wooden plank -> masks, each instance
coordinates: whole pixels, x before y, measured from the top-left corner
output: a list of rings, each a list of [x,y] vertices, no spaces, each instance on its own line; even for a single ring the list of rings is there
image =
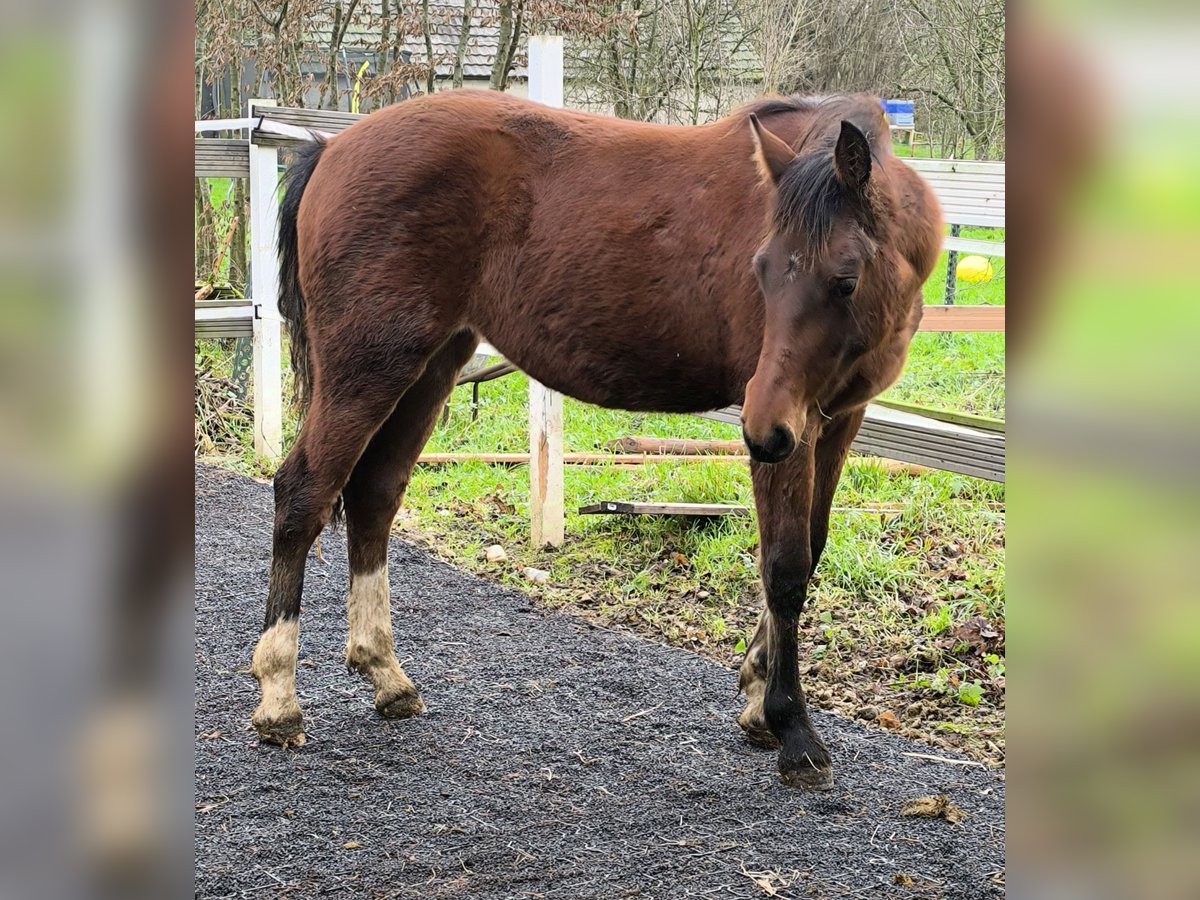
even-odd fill
[[[953,216],[957,214],[961,214],[995,218],[1003,220],[1005,213],[1005,207],[1003,201],[985,202],[979,202],[953,197],[944,197],[939,200],[944,214],[949,221],[954,221]]]
[[[950,471],[996,481],[1004,482],[1005,444],[1003,435],[927,418],[919,415],[870,404],[858,436],[852,446],[856,452],[928,468]],[[700,414],[704,417],[736,426],[740,424],[741,408],[736,405]],[[852,457],[848,464],[873,465],[873,461],[859,462]]]
[[[1004,258],[1005,254],[1005,242],[998,242],[957,237],[947,235],[943,245],[945,249],[957,251],[963,253]]]
[[[290,108],[280,107],[269,111],[262,109],[263,123],[253,134],[253,143],[263,146],[274,147],[293,145],[313,139],[312,132],[325,135],[336,135],[364,118],[366,114],[356,114],[338,111]]]
[[[251,320],[229,320],[231,321],[197,322],[195,326],[194,335],[196,339],[217,339],[249,337],[253,337],[253,326]]]
[[[888,399],[877,399],[872,402],[877,405],[931,418],[979,429],[1003,433],[1005,429],[1005,422],[999,419],[954,411],[916,405]]]
[[[980,194],[966,194],[959,192],[935,192],[942,206],[976,211],[987,214],[1003,215],[1005,210],[1005,196],[988,196]]]
[[[724,504],[680,503],[652,503],[617,501],[603,501],[583,506],[578,509],[579,514],[613,514],[667,516],[677,515],[686,516],[747,516],[751,511],[747,506]]]
[[[1002,177],[995,177],[949,174],[940,175],[927,173],[923,173],[922,177],[932,186],[936,189],[995,192],[1006,193],[1006,179]]]
[[[196,311],[210,309],[234,309],[241,308],[252,309],[253,305],[253,300],[249,298],[231,298],[227,299],[202,300],[195,302]]]
[[[993,199],[1003,200],[1006,195],[1005,183],[1001,182],[965,182],[956,178],[943,180],[926,179],[940,196],[962,196],[966,198]]]
[[[943,206],[942,210],[945,221],[955,224],[982,227],[1000,228],[1005,227],[1006,222],[1003,213],[999,214],[955,206]]]
[[[710,462],[748,463],[750,457],[746,454],[741,455],[709,456],[653,454],[618,454],[577,452],[579,453],[564,453],[562,458],[565,465],[596,465],[631,466],[673,462],[677,463]],[[528,465],[531,457],[528,453],[430,453],[421,454],[417,462],[428,465],[441,465],[474,462],[501,465]]]
[[[366,114],[360,114],[338,111],[303,108],[276,107],[272,109],[260,109],[259,111],[264,119],[304,128],[310,128],[322,131],[335,132],[344,130],[366,117]]]
[[[1005,328],[1005,307],[990,305],[956,305],[925,305],[919,330],[927,332],[1003,332]]]
[[[925,181],[939,191],[952,192],[958,192],[966,194],[976,194],[1006,196],[1006,181],[1002,179],[980,178],[970,176],[952,175],[939,176],[931,175],[923,175]]]
[[[859,440],[870,441],[877,447],[928,453],[964,464],[978,463],[993,466],[1004,459],[1004,437],[993,432],[987,435],[998,440],[986,440],[982,438],[983,432],[974,437],[949,435],[913,428],[900,424],[868,419],[863,424],[859,433]],[[889,453],[881,454],[892,458],[898,458]]]
[[[194,334],[197,339],[211,339],[235,337],[251,337],[253,333],[253,301],[248,299],[222,299],[196,302],[195,314]]]
[[[732,405],[721,409],[703,412],[696,414],[700,417],[724,423],[741,429],[741,409],[740,405]]]
[[[988,175],[1003,177],[1005,172],[1005,162],[999,161],[956,160],[930,158],[905,158],[903,161],[919,172],[923,173],[946,173]]]
[[[647,436],[627,436],[605,443],[605,448],[614,452],[697,456],[714,455],[746,455],[746,446],[742,440],[667,439]]]
[[[997,481],[1004,481],[1005,451],[1004,435],[931,419],[925,416],[871,404],[868,408],[866,417],[853,445],[855,450]]]
[[[194,164],[196,177],[249,177],[249,143],[245,140],[202,138],[196,137],[195,142]]]
[[[562,396],[531,378],[529,382],[530,461],[530,507],[532,540],[535,547],[560,546],[564,539]],[[563,36],[530,35],[528,39],[528,95],[530,99],[552,107],[561,107],[563,103]]]
[[[1003,444],[1003,434],[982,430],[955,422],[925,416],[918,406],[917,412],[874,403],[868,404],[865,423],[880,423],[927,435],[936,440],[944,439],[952,443],[976,441],[985,444]]]
[[[879,440],[875,435],[861,432],[852,445],[856,451],[898,460],[936,469],[1003,483],[1005,479],[1003,460],[974,457],[965,458],[946,454],[934,449],[924,448],[918,445],[901,445]]]
[[[253,381],[254,443],[256,453],[268,459],[279,460],[283,454],[282,401],[282,320],[278,309],[279,287],[279,267],[276,242],[276,226],[279,209],[278,155],[277,149],[250,144],[249,148],[250,240],[251,294],[256,303],[253,324]],[[274,100],[250,100],[249,111],[252,116],[275,105]]]

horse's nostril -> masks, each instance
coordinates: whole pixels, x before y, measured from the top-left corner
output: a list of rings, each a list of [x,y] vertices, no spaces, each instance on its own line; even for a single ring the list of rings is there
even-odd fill
[[[761,443],[755,442],[743,428],[743,437],[753,459],[759,462],[768,463],[777,463],[788,457],[795,448],[795,439],[791,430],[783,426],[775,426],[769,436]]]
[[[774,456],[780,460],[787,457],[794,450],[795,444],[795,439],[790,429],[782,426],[776,426],[773,430],[769,444],[769,448]]]

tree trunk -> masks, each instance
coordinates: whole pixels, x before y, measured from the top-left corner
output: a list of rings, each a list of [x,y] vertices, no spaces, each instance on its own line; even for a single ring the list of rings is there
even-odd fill
[[[471,30],[471,21],[474,5],[472,0],[464,0],[463,12],[453,69],[452,82],[452,88],[462,88],[464,77],[463,70],[464,60]],[[500,42],[497,48],[497,60],[501,57],[504,44]]]
[[[388,63],[391,44],[391,20],[389,6],[390,0],[381,0],[380,7],[381,17],[380,52],[376,53],[375,60],[375,70],[377,78],[383,78],[390,73]],[[376,102],[381,105],[393,103],[395,99],[394,82],[388,82],[385,95],[382,91]]]
[[[426,93],[430,95],[435,92],[435,65],[433,53],[429,0],[422,0],[422,27],[427,57]]]
[[[340,41],[338,37],[341,26],[343,14],[343,6],[341,2],[335,2],[333,8],[333,18],[325,76],[319,90],[318,106],[336,111],[339,100],[339,92],[337,62],[337,55]],[[331,93],[332,97],[330,105],[326,106],[326,99]]]
[[[243,296],[249,295],[247,272],[247,235],[248,207],[246,179],[238,178],[233,180],[234,215],[238,218],[230,250],[229,280],[231,284],[240,284],[243,288]],[[241,64],[238,59],[231,64],[230,85],[230,104],[233,116],[241,115],[242,106]]]
[[[506,86],[509,63],[511,58],[510,47],[515,45],[514,32],[513,3],[509,0],[502,0],[499,4],[499,18],[497,43],[498,51],[493,63],[488,86],[493,90],[503,91]]]

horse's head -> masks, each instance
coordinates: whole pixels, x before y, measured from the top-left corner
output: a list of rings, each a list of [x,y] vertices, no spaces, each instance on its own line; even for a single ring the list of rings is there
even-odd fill
[[[845,119],[833,118],[827,133],[804,142],[799,153],[750,115],[757,164],[775,194],[768,236],[754,257],[754,268],[765,305],[762,350],[753,376],[747,385],[742,417],[744,438],[754,460],[770,463],[783,461],[806,436],[811,416],[825,415],[864,401],[898,377],[910,338],[919,320],[920,288],[935,260],[940,221],[935,203],[921,181],[884,148],[872,147],[870,132],[888,134],[877,100],[874,114],[861,104]]]

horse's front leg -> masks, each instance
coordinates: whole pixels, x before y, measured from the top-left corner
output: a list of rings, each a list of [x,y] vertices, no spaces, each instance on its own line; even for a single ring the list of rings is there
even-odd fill
[[[864,410],[858,409],[846,413],[825,424],[815,446],[813,456],[812,489],[808,515],[810,558],[810,577],[814,572],[826,543],[830,513],[835,491],[851,444],[861,424]],[[767,685],[769,651],[772,633],[772,617],[769,610],[764,610],[739,671],[739,690],[746,694],[747,704],[737,721],[750,740],[764,747],[778,748],[779,742],[768,726],[763,708]]]
[[[789,459],[775,465],[755,464],[752,474],[760,534],[760,565],[767,610],[750,657],[759,659],[765,647],[765,679],[760,700],[762,720],[780,745],[779,770],[783,783],[809,790],[827,789],[833,782],[830,754],[811,724],[799,680],[798,661],[798,626],[812,569],[810,516],[813,503],[816,435],[810,432]]]

